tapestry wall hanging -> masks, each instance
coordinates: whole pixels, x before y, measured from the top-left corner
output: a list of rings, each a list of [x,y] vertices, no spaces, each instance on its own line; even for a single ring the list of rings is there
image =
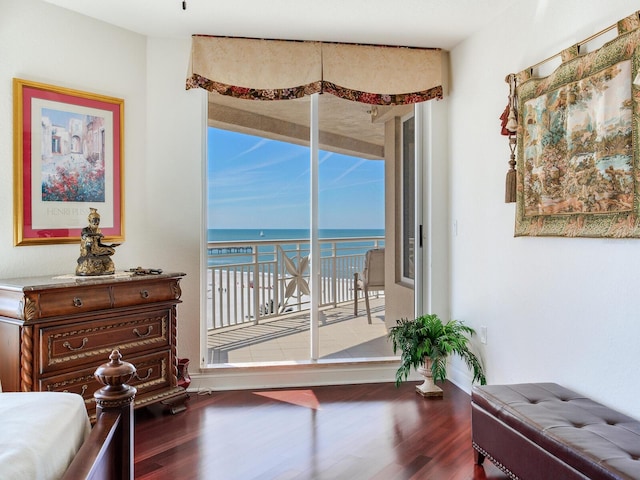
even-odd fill
[[[517,75],[518,128],[517,133],[517,151],[516,236],[551,236],[611,238],[640,237],[640,161],[638,135],[638,106],[640,91],[634,82],[640,67],[638,15],[634,15],[618,23],[618,36],[596,51],[580,56],[576,45],[562,53],[563,63],[547,78],[531,78],[531,68]]]

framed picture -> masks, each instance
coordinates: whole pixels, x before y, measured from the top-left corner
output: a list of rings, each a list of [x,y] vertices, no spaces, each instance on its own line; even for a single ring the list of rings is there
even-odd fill
[[[123,155],[124,101],[120,99],[14,78],[14,245],[38,245],[56,243],[74,243],[79,241],[82,228],[87,225],[90,208],[96,208],[100,216],[100,228],[107,241],[124,241]]]
[[[613,238],[640,237],[640,146],[638,140],[640,79],[640,29],[625,31],[596,51],[580,56],[576,47],[572,54],[563,51],[563,63],[547,78],[527,78],[528,72],[519,73],[518,102],[516,236],[551,236]]]

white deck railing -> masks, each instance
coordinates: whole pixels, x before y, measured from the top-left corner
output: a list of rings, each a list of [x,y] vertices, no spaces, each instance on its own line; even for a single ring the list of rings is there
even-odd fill
[[[208,326],[209,330],[247,323],[258,324],[261,320],[275,318],[308,309],[310,301],[308,285],[309,279],[308,257],[309,253],[309,239],[291,240],[246,241],[228,242],[208,242]],[[320,240],[321,258],[321,284],[320,307],[333,306],[354,300],[354,273],[362,271],[366,250],[384,247],[384,237],[360,237],[356,238],[330,238]]]

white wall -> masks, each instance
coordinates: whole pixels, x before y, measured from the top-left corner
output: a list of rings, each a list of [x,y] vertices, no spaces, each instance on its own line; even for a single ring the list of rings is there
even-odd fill
[[[36,0],[0,0],[0,172],[0,278],[73,273],[80,244],[13,247],[13,109],[12,78],[17,77],[124,99],[125,120],[124,147],[125,211],[125,240],[113,257],[116,268],[120,270],[138,266],[160,268],[166,271],[179,271],[188,274],[181,283],[183,303],[178,307],[178,356],[192,358],[194,367],[198,365],[200,317],[200,244],[202,228],[202,200],[203,93],[184,91],[190,43],[147,38]]]
[[[504,204],[504,186],[509,157],[508,141],[499,134],[499,118],[506,104],[508,87],[504,79],[508,73],[520,71],[584,39],[634,12],[633,1],[611,0],[605,4],[599,0],[565,0],[558,2],[543,0],[517,0],[504,16],[451,51],[450,144],[451,180],[450,222],[457,222],[458,234],[451,237],[451,317],[463,320],[477,329],[484,325],[488,327],[488,344],[480,345],[490,384],[541,381],[558,382],[639,418],[637,366],[640,362],[640,314],[640,297],[637,293],[640,268],[640,240],[622,240],[513,237],[515,204]]]
[[[0,277],[10,277],[69,273],[74,272],[80,245],[13,246],[13,102],[12,81],[14,77],[125,99],[125,149],[124,153],[126,205],[138,203],[134,187],[140,180],[136,174],[136,164],[145,161],[146,95],[146,67],[145,38],[104,24],[36,0],[11,1],[0,0],[0,163],[1,167],[0,182]],[[117,269],[137,263],[137,244],[130,240],[138,234],[135,222],[137,218],[135,211],[127,208],[125,214],[127,222],[127,240],[118,250],[114,258]]]
[[[206,173],[204,169],[204,159],[206,144],[206,92],[202,90],[184,90],[191,45],[190,40],[176,40],[149,38],[147,45],[147,159],[140,183],[145,191],[144,205],[147,228],[143,242],[147,249],[146,256],[149,262],[155,261],[162,269],[185,272],[187,276],[181,281],[183,302],[178,308],[178,356],[191,359],[194,373],[199,365],[201,319],[201,281],[200,268],[203,251],[201,247],[204,233],[203,191],[206,187]]]

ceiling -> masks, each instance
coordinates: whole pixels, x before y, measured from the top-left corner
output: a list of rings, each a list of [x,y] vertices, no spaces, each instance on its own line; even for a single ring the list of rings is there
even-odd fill
[[[449,50],[480,29],[513,4],[513,0],[407,0],[397,3],[386,0],[325,0],[321,2],[304,0],[249,0],[230,2],[211,0],[186,0],[186,10],[182,9],[182,0],[43,0],[50,3],[146,36],[190,39],[192,34],[278,39],[309,40],[440,48]],[[308,138],[309,112],[308,100],[265,102],[232,99],[216,94],[209,94],[209,125],[304,144]],[[329,95],[321,95],[319,112],[321,133],[320,142],[323,149],[370,158],[379,158],[383,155],[384,127],[380,120],[387,117],[389,108],[379,107],[377,111],[368,105],[344,101]],[[399,4],[403,10],[390,9]]]
[[[380,107],[344,100],[330,94],[320,95],[318,111],[320,149],[368,159],[384,159],[384,121],[390,114],[397,115],[408,113],[412,110],[412,106]],[[310,103],[309,97],[293,100],[268,102],[251,100],[241,100],[227,96],[211,93],[209,97],[209,126],[255,135],[302,145],[309,145]]]
[[[512,4],[514,0],[403,0],[397,3],[386,0],[328,0],[320,1],[298,0],[243,0],[232,2],[213,0],[186,0],[186,10],[182,10],[182,0],[45,0],[45,1],[147,36],[189,38],[193,34],[204,34],[279,39],[309,40],[441,48],[449,50],[493,19]]]

